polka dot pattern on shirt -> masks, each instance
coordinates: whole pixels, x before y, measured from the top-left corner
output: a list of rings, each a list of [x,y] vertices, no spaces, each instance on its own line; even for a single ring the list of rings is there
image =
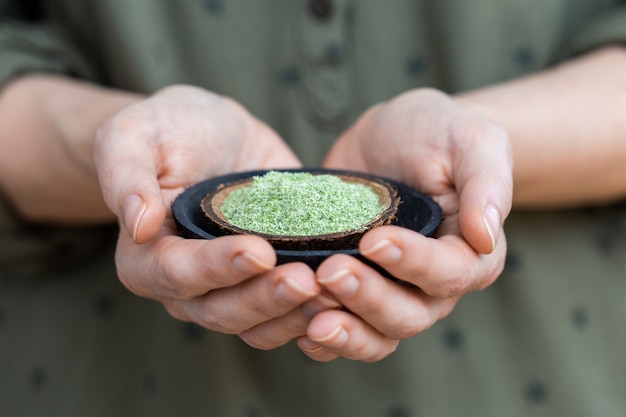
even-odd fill
[[[202,0],[204,8],[208,14],[215,16],[217,16],[223,13],[225,8],[225,6],[223,0]]]

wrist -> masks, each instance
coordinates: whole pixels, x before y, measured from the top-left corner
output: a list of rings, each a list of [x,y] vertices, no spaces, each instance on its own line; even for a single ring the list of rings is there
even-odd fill
[[[93,86],[85,82],[47,75],[26,75],[15,79],[4,88],[0,97],[0,130],[4,133],[0,145],[0,186],[5,196],[24,219],[35,221],[73,223],[112,220],[112,215],[103,203],[93,162],[92,145],[96,130],[101,123],[119,108],[125,106],[137,98],[131,95]]]

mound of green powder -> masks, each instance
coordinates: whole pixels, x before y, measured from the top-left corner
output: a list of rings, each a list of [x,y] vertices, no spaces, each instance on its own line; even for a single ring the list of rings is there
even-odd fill
[[[221,208],[224,215],[231,224],[244,229],[262,233],[289,236],[311,236],[359,229],[364,224],[374,219],[382,210],[377,194],[366,184],[347,182],[334,175],[270,171],[262,176],[255,176],[251,186],[235,190],[228,195]]]

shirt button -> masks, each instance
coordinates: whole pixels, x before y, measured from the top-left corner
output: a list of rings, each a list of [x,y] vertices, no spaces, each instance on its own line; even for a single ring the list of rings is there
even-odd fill
[[[320,20],[327,20],[332,16],[333,12],[333,5],[332,0],[309,0],[309,10],[314,17]]]

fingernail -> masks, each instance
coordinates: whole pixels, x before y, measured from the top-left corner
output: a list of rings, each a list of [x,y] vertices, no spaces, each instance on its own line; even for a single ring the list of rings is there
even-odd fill
[[[374,259],[377,263],[391,264],[395,264],[400,260],[402,256],[402,252],[400,248],[391,241],[387,239],[384,239],[379,241],[372,246],[361,251],[362,255]]]
[[[298,344],[301,349],[305,351],[310,353],[314,353],[320,351],[322,348],[319,344],[306,337],[303,337],[298,340]]]
[[[339,326],[325,336],[323,336],[318,338],[317,337],[315,341],[325,345],[331,345],[336,348],[342,347],[347,341],[349,336],[347,331],[341,326]]]
[[[136,241],[137,236],[141,221],[147,207],[147,205],[143,199],[137,194],[132,194],[127,196],[124,202],[123,211],[123,219],[125,227],[131,235],[132,239]]]
[[[492,244],[492,250],[494,249],[497,243],[499,236],[501,225],[501,218],[499,213],[495,207],[491,205],[487,205],[483,212],[483,219],[491,240]]]
[[[233,259],[232,263],[235,268],[243,272],[256,272],[260,270],[263,271],[268,270],[273,267],[264,262],[254,255],[248,252],[244,252],[236,255]]]
[[[318,278],[318,282],[328,287],[332,287],[332,293],[337,295],[350,297],[355,294],[359,287],[359,281],[349,269],[342,269],[327,277]]]
[[[285,301],[289,302],[300,301],[304,298],[309,298],[314,297],[317,293],[308,290],[295,280],[291,278],[287,277],[283,277],[277,284],[275,288],[276,293],[278,297]]]

